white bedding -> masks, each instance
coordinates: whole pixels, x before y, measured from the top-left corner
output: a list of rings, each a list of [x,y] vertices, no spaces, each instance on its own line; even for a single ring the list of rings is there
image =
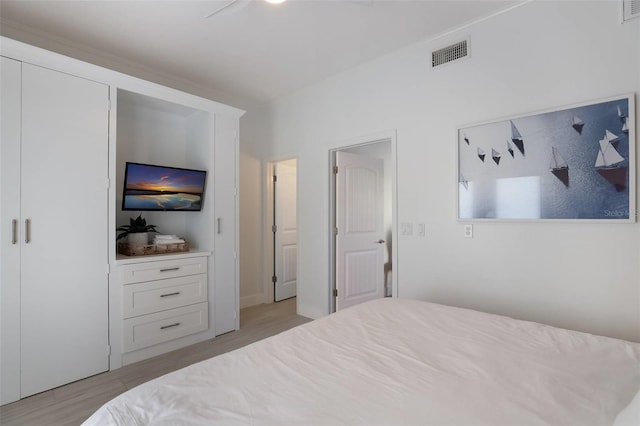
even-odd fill
[[[221,355],[153,380],[127,392],[106,404],[87,420],[85,425],[174,425],[179,424],[262,425],[304,424],[311,425],[361,424],[366,425],[472,425],[611,425],[640,389],[640,344],[586,334],[479,312],[418,301],[386,298],[355,306],[229,353]]]

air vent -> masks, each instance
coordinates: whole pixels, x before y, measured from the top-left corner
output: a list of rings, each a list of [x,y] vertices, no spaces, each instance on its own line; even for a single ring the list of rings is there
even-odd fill
[[[634,18],[640,17],[640,0],[622,0],[623,8],[623,21],[628,21]]]
[[[432,66],[433,68],[468,56],[468,40],[464,40],[459,42],[432,52]]]

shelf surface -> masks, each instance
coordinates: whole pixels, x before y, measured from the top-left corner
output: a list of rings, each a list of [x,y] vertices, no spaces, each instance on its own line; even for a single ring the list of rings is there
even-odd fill
[[[210,251],[202,251],[197,249],[186,252],[181,252],[149,255],[133,256],[128,256],[117,253],[114,265],[122,265],[139,263],[155,261],[177,259],[194,257],[209,256],[213,253]]]

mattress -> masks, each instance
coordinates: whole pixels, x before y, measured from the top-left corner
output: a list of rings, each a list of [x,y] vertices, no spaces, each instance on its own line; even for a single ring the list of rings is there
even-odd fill
[[[242,348],[193,365],[140,385],[107,403],[86,421],[84,425],[216,425],[281,425],[285,424],[330,425],[348,424],[379,425],[611,425],[640,389],[640,344],[577,332],[475,311],[413,300],[385,298],[357,305]]]

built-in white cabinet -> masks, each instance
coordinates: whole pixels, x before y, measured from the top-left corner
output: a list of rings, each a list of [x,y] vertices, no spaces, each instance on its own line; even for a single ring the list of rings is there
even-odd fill
[[[219,335],[239,328],[238,304],[239,302],[239,286],[233,283],[238,283],[237,234],[238,230],[237,221],[237,183],[238,147],[237,143],[238,127],[238,121],[231,117],[217,116],[215,120],[215,138],[220,143],[215,143],[215,157],[214,178],[216,182],[228,182],[217,187],[214,196],[214,212],[215,222],[214,245],[214,281],[219,284],[215,286],[214,304],[215,324],[215,334]],[[238,303],[230,304],[231,299]]]
[[[207,256],[164,260],[157,257],[151,260],[140,259],[138,263],[130,263],[120,268],[123,299],[123,348],[125,352],[131,352],[207,330],[208,326],[208,289]]]
[[[79,379],[201,341],[239,328],[237,191],[238,127],[242,110],[0,37],[1,84],[0,221],[0,398],[2,404]],[[208,171],[202,211],[194,212],[141,212],[162,233],[179,235],[190,243],[190,252],[134,257],[117,254],[116,228],[141,213],[121,210],[125,162],[133,162]]]
[[[112,341],[121,343],[120,349],[112,351],[112,366],[125,365],[234,330],[239,327],[238,309],[239,303],[237,245],[238,236],[237,209],[238,114],[216,113],[214,105],[189,95],[160,90],[142,91],[120,88],[112,88],[112,114],[115,118],[113,175],[115,179],[113,191],[115,226],[128,223],[129,219],[141,213],[148,223],[155,225],[160,233],[178,235],[190,243],[191,252],[166,255],[129,257],[116,254],[111,264],[118,273],[112,274],[112,293],[125,302],[121,313],[125,319],[131,281],[141,288],[150,285],[148,281],[157,280],[152,286],[166,285],[173,272],[191,280],[198,274],[188,271],[186,264],[175,270],[167,268],[161,273],[154,267],[164,262],[177,263],[191,262],[191,267],[195,267],[194,259],[198,259],[207,292],[207,299],[194,304],[173,308],[182,313],[167,323],[165,316],[173,313],[161,309],[144,318],[138,316],[127,318],[122,322],[111,321]],[[141,212],[121,211],[122,193],[126,162],[131,162],[208,171],[202,210],[197,212],[165,211],[147,211]],[[146,274],[159,274],[147,279],[140,279]],[[165,304],[174,297],[165,296]],[[195,292],[195,284],[191,281],[191,287]],[[154,322],[146,322],[152,315]]]
[[[2,404],[105,371],[109,369],[108,312],[108,201],[107,197],[108,155],[109,87],[104,84],[16,60],[2,57],[1,73],[2,77],[1,206],[1,349]]]

